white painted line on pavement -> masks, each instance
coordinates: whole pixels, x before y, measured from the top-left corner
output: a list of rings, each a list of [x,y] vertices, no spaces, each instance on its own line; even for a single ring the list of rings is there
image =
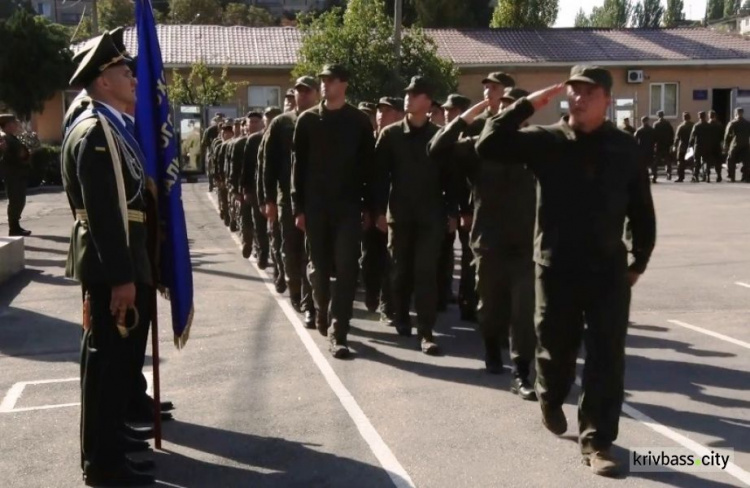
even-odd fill
[[[743,282],[735,282],[736,285],[747,288],[750,288],[750,284]]]
[[[314,362],[350,417],[375,456],[394,484],[398,488],[415,488],[415,484],[365,414],[352,395],[344,385],[310,335],[297,314],[286,299],[276,293],[272,279],[267,273],[251,262],[263,279],[271,295],[276,301],[292,325]],[[219,208],[213,194],[207,193],[209,199],[218,212]],[[230,231],[231,238],[241,247],[241,242],[238,236]]]
[[[0,412],[5,413],[12,411],[17,401],[22,394],[23,390],[25,386],[25,383],[16,383],[9,389],[0,405]]]
[[[668,322],[694,331],[699,332],[704,334],[730,343],[750,350],[750,343],[739,340],[713,331],[696,326],[677,320],[668,320]]]
[[[711,454],[711,450],[697,442],[679,433],[660,423],[637,409],[624,402],[622,408],[622,412],[657,433],[668,438],[684,447],[701,456]],[[745,484],[750,486],[750,473],[741,468],[734,463],[728,463],[724,471],[733,477]],[[581,385],[581,381],[580,377],[576,377],[575,383],[580,389]]]

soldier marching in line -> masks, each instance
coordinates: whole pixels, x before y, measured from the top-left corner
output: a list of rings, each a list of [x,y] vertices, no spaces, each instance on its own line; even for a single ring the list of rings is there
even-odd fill
[[[724,136],[725,132],[724,127],[721,121],[719,121],[717,114],[713,109],[709,113],[709,124],[711,136],[711,146],[710,150],[713,158],[716,175],[716,182],[722,182],[722,172],[723,160],[722,153]],[[707,172],[707,182],[710,182],[710,172]]]
[[[683,122],[679,125],[674,137],[674,152],[677,157],[678,165],[677,171],[678,175],[677,183],[680,183],[684,181],[686,165],[687,167],[688,163],[686,160],[687,151],[690,146],[690,140],[694,124],[691,120],[691,116],[689,112],[683,112],[682,118]],[[694,175],[696,170],[694,169]]]
[[[537,398],[529,379],[535,344],[534,327],[534,275],[533,250],[536,201],[536,183],[532,174],[525,168],[515,165],[497,165],[480,159],[474,149],[478,136],[468,137],[464,135],[478,115],[486,111],[491,101],[487,99],[440,130],[430,144],[429,151],[436,156],[447,155],[471,183],[474,208],[473,226],[471,230],[471,243],[475,258],[477,291],[479,298],[479,323],[486,350],[485,361],[487,372],[491,374],[503,374],[501,346],[509,340],[514,378],[510,390],[524,399],[533,400]],[[498,106],[498,112],[529,93],[523,90],[507,86]],[[504,158],[502,151],[495,158]]]
[[[32,233],[20,226],[20,222],[26,203],[27,182],[31,167],[31,154],[29,150],[19,139],[22,129],[19,120],[12,114],[0,114],[0,139],[3,145],[3,149],[0,153],[0,179],[4,181],[5,192],[8,199],[7,214],[9,229],[8,236],[28,236]]]
[[[446,187],[447,180],[440,165],[434,164],[426,153],[427,145],[439,128],[427,119],[434,96],[434,88],[427,79],[415,75],[406,90],[405,105],[406,118],[400,123],[387,126],[379,136],[375,151],[376,168],[375,185],[376,192],[375,207],[378,217],[375,225],[382,233],[388,233],[388,248],[391,261],[391,286],[395,324],[398,334],[409,337],[413,333],[409,310],[413,289],[417,316],[417,333],[422,352],[429,355],[439,354],[439,348],[434,339],[433,331],[437,318],[437,269],[440,247],[445,232],[446,210],[450,208],[450,189]]]
[[[736,182],[736,164],[741,162],[742,166],[741,172],[742,174],[741,181],[750,183],[750,122],[744,118],[744,108],[737,108],[735,111],[735,117],[727,126],[724,138],[724,149],[727,156],[728,170],[728,175],[731,182]]]
[[[268,126],[262,142],[262,169],[258,175],[263,187],[263,200],[267,220],[280,228],[282,258],[285,270],[286,282],[292,307],[298,312],[304,313],[304,323],[307,328],[314,329],[316,314],[311,285],[307,275],[308,256],[305,233],[295,225],[291,199],[291,184],[293,149],[293,141],[295,125],[301,113],[317,105],[319,97],[319,82],[311,76],[304,76],[297,79],[293,89],[294,109],[278,116]]]
[[[217,140],[214,156],[214,176],[216,184],[219,210],[220,212],[220,218],[227,227],[230,223],[228,192],[228,182],[226,178],[226,155],[228,150],[235,135],[234,130],[234,120],[228,119],[222,124],[221,138]]]
[[[211,122],[211,125],[204,131],[201,142],[201,152],[205,155],[206,169],[208,175],[209,187],[209,191],[213,191],[215,184],[215,160],[213,156],[214,143],[220,136],[221,129],[225,118],[224,113],[216,113]]]
[[[264,131],[256,159],[256,170],[254,176],[255,180],[257,197],[254,203],[254,215],[257,221],[255,224],[256,228],[261,227],[265,229],[265,237],[269,242],[269,252],[272,257],[271,263],[273,270],[272,275],[277,293],[281,294],[285,292],[287,288],[286,276],[282,253],[283,249],[280,224],[276,222],[268,222],[265,210],[265,190],[263,176],[265,158],[264,154],[265,146],[264,141],[266,132]],[[283,112],[274,106],[265,108],[263,115],[263,125],[264,129],[270,126],[273,120]]]
[[[231,183],[234,189],[235,197],[240,203],[240,232],[242,244],[242,254],[245,259],[250,257],[254,247],[258,249],[255,237],[252,200],[257,197],[255,189],[255,166],[257,162],[257,152],[263,125],[261,112],[256,111],[247,112],[245,119],[248,135],[245,137],[241,147],[236,149],[233,156],[233,170]],[[258,261],[258,266],[263,270],[267,265],[267,258],[264,262]]]
[[[652,182],[656,183],[655,153],[656,141],[656,135],[654,130],[650,123],[650,119],[647,115],[641,118],[641,125],[634,135],[636,141],[639,148],[640,160],[643,167],[647,170],[651,169],[652,173]]]
[[[561,408],[575,379],[575,365],[581,341],[587,346],[579,405],[579,443],[583,460],[597,475],[610,476],[618,474],[618,465],[610,450],[616,438],[624,394],[625,340],[628,326],[631,290],[647,266],[655,244],[656,223],[647,170],[640,164],[636,142],[606,120],[607,109],[611,104],[612,77],[609,71],[593,66],[575,66],[565,84],[554,85],[521,99],[486,123],[475,149],[481,157],[495,164],[525,164],[536,176],[538,183],[537,218],[534,260],[536,264],[536,329],[537,337],[536,366],[536,392],[540,402],[543,425],[557,436],[567,431],[567,421]],[[521,128],[523,122],[548,104],[566,90],[570,111],[569,123]],[[626,217],[632,225],[634,263],[629,265],[622,235]]]
[[[716,162],[715,160],[716,152],[714,148],[715,144],[715,132],[708,123],[706,112],[702,111],[698,113],[699,118],[699,122],[694,125],[691,134],[689,142],[689,146],[693,148],[694,156],[694,169],[692,182],[699,182],[702,174],[703,182],[710,182],[710,169],[715,166]]]
[[[655,157],[651,168],[652,174],[652,182],[657,183],[658,167],[664,165],[667,173],[667,180],[672,180],[672,146],[675,135],[674,129],[669,121],[664,118],[665,113],[661,110],[657,112],[658,121],[653,125],[655,140]]]
[[[323,102],[301,114],[295,126],[291,199],[297,227],[306,232],[310,253],[308,275],[313,287],[313,295],[316,307],[316,326],[321,334],[330,337],[330,351],[335,358],[346,358],[350,354],[347,341],[356,290],[362,221],[365,214],[372,211],[371,177],[373,164],[374,140],[371,124],[367,116],[345,101],[350,73],[341,65],[326,65],[320,74]]]

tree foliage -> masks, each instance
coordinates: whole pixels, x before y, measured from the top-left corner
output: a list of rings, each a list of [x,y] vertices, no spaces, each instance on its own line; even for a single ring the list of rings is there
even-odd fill
[[[269,11],[264,8],[255,6],[248,6],[247,21],[245,25],[257,27],[269,26],[273,26],[277,24],[277,20]]]
[[[193,24],[216,25],[221,24],[223,11],[221,3],[217,0],[169,0],[169,22],[177,24]]]
[[[660,0],[642,0],[633,8],[632,21],[632,26],[638,28],[658,28],[660,27],[664,11]]]
[[[708,0],[706,7],[706,21],[720,20],[724,15],[724,0]]]
[[[178,70],[173,70],[172,80],[168,88],[169,99],[175,104],[190,105],[216,105],[233,100],[236,96],[237,89],[245,85],[245,82],[232,82],[228,77],[228,68],[224,67],[219,77],[204,63],[200,61],[191,65],[191,70],[186,79]]]
[[[228,3],[224,9],[222,15],[222,24],[230,26],[235,25],[246,25],[248,20],[248,5],[241,3]]]
[[[624,28],[628,27],[633,11],[633,6],[631,0],[605,0],[601,7],[594,7],[588,19],[588,23],[587,27],[606,28]]]
[[[134,4],[132,0],[98,0],[97,5],[98,21],[100,30],[111,30],[120,26],[132,26],[135,22]]]
[[[351,102],[372,101],[382,96],[401,94],[410,77],[416,75],[426,76],[435,84],[439,96],[445,96],[457,87],[458,70],[451,62],[438,57],[436,44],[420,28],[414,27],[404,30],[401,47],[401,57],[396,57],[391,21],[386,13],[384,0],[350,0],[346,10],[335,9],[318,16],[301,15],[299,19],[303,36],[302,45],[299,52],[299,61],[293,72],[294,77],[317,73],[325,63],[340,63],[348,66],[351,72],[348,95]]]
[[[591,26],[590,20],[585,12],[581,6],[578,11],[575,18],[574,23],[574,27],[578,27],[583,28]]]
[[[0,71],[2,78],[0,85],[0,100],[23,120],[29,119],[32,113],[41,111],[44,107],[44,103],[58,92],[68,86],[68,81],[73,71],[68,33],[64,27],[50,22],[43,17],[34,15],[26,9],[16,9],[7,21],[0,21]]]
[[[678,26],[681,22],[685,20],[684,8],[684,4],[683,0],[667,0],[667,6],[664,12],[663,23],[665,27],[673,27]]]
[[[741,0],[725,0],[724,5],[724,16],[727,17],[735,16],[739,13],[741,5]]]
[[[558,0],[498,0],[497,4],[492,16],[490,27],[497,28],[501,27],[510,28],[542,28],[551,27],[556,21],[559,8],[558,4]]]

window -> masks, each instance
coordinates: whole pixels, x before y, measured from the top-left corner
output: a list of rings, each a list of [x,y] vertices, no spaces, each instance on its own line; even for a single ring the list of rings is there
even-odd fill
[[[663,110],[666,117],[676,117],[678,113],[678,83],[656,83],[650,85],[650,116],[655,117],[658,111]]]
[[[47,18],[51,18],[52,11],[51,7],[52,7],[50,3],[40,2],[39,1],[36,5],[37,14],[41,16],[43,16]]]
[[[281,91],[279,86],[250,86],[248,89],[248,108],[255,109],[262,109],[269,106],[280,106],[280,95]]]

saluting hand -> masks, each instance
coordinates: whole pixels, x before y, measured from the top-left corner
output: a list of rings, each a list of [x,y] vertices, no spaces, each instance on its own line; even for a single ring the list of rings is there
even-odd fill
[[[489,107],[489,100],[483,100],[476,104],[463,113],[459,116],[468,124],[470,124]]]
[[[566,84],[556,84],[535,92],[528,96],[527,98],[532,104],[535,110],[539,110],[549,104],[549,102],[562,93],[566,88]]]

